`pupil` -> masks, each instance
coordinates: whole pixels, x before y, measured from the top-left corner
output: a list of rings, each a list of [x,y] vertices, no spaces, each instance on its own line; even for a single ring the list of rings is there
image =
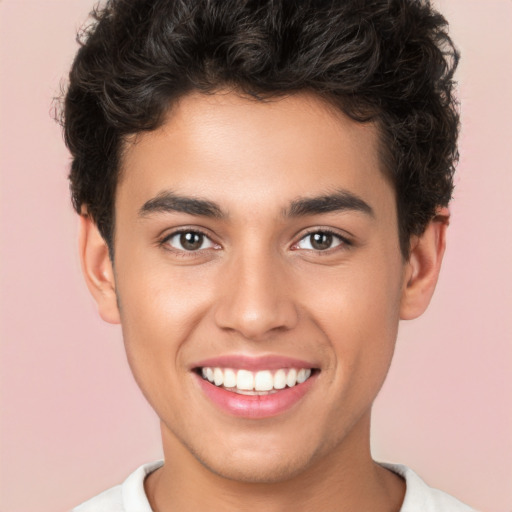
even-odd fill
[[[189,233],[182,233],[180,237],[180,242],[183,248],[187,250],[196,250],[200,248],[203,242],[203,235],[199,233],[187,232]]]
[[[328,233],[316,233],[312,235],[311,243],[312,247],[318,250],[325,250],[331,247],[332,241],[332,235]]]

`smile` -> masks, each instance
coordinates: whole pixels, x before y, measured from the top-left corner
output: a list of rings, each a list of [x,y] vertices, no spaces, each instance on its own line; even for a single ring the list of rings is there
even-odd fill
[[[321,371],[317,364],[292,358],[272,355],[253,357],[232,354],[216,357],[196,363],[191,369],[202,394],[211,405],[229,415],[254,420],[273,417],[294,409],[315,388]]]
[[[261,370],[255,372],[243,369],[235,370],[231,368],[209,367],[202,367],[201,372],[202,378],[215,385],[235,393],[247,395],[265,395],[275,393],[286,388],[292,388],[299,384],[303,383],[311,377],[312,372],[311,368],[282,368],[275,370]]]

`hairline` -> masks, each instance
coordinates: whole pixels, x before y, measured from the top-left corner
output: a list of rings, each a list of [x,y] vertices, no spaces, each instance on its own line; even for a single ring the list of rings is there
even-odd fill
[[[408,260],[409,256],[408,249],[412,232],[407,241],[403,240],[405,235],[400,218],[398,188],[393,176],[392,168],[395,164],[388,135],[382,126],[381,112],[377,109],[364,121],[354,118],[343,110],[343,97],[335,97],[331,94],[324,94],[310,87],[288,91],[267,91],[257,92],[241,85],[227,83],[219,85],[208,90],[201,90],[194,88],[185,91],[169,99],[167,108],[163,109],[158,123],[150,129],[144,129],[133,133],[120,134],[118,141],[119,145],[115,163],[115,186],[112,192],[112,206],[110,227],[106,242],[108,247],[110,259],[114,264],[115,248],[116,204],[117,190],[123,178],[124,172],[124,160],[130,145],[137,143],[137,139],[140,135],[158,130],[170,119],[174,110],[178,108],[181,101],[187,97],[195,94],[210,95],[236,93],[239,97],[250,101],[265,102],[284,99],[292,96],[301,95],[319,100],[322,105],[335,115],[341,115],[361,124],[373,125],[377,135],[377,157],[379,165],[379,170],[392,187],[396,207],[397,225],[401,253],[404,260]]]

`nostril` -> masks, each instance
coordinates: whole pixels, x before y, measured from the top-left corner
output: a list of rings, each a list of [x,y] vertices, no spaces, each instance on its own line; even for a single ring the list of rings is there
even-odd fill
[[[240,299],[235,299],[218,304],[215,313],[215,321],[220,328],[226,331],[234,331],[239,332],[245,339],[254,339],[267,338],[269,334],[274,334],[287,331],[295,327],[297,324],[299,316],[293,304],[283,300],[279,301],[273,300],[271,296],[266,300],[256,297],[245,297],[244,300]]]

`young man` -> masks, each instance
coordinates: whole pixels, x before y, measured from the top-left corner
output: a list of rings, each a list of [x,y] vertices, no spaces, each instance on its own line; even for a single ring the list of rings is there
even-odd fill
[[[436,285],[444,249],[458,126],[452,79],[458,56],[446,32],[446,21],[424,0],[253,1],[232,0],[116,0],[97,11],[72,68],[64,110],[65,138],[73,156],[71,182],[74,205],[81,216],[81,255],[86,281],[104,320],[121,324],[129,363],[141,389],[160,418],[165,461],[142,466],[122,484],[74,509],[78,511],[285,511],[470,511],[468,507],[438,490],[429,489],[408,467],[374,463],[369,448],[371,406],[386,376],[394,349],[399,320],[418,317],[426,309]]]

